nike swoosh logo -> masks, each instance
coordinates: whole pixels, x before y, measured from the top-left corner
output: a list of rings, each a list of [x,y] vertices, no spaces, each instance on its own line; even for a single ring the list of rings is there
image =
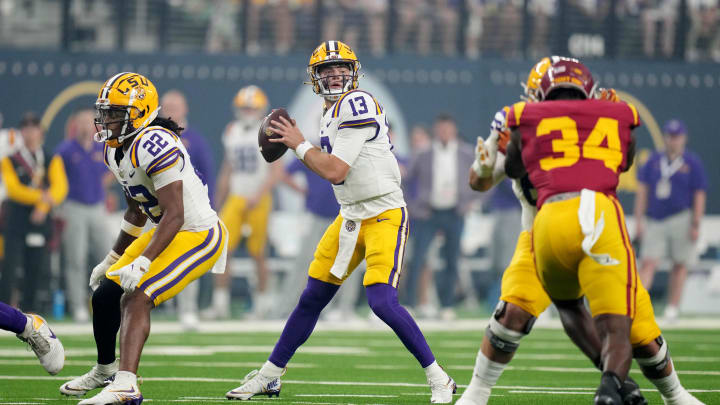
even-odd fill
[[[326,126],[326,128],[330,126],[332,122],[329,122]]]
[[[128,390],[108,390],[109,392],[126,393],[132,394],[136,392],[137,391],[133,388],[132,388]]]
[[[66,384],[63,388],[70,391],[88,391],[86,390],[80,389],[76,389],[71,387]]]
[[[132,171],[129,175],[129,177],[133,177],[135,173],[135,171]]]
[[[385,221],[390,219],[388,218],[377,218],[377,222],[380,222]]]

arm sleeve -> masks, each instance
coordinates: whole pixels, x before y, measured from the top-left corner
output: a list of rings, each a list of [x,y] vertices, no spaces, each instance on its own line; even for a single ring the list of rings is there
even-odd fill
[[[2,160],[1,164],[2,180],[5,185],[7,192],[9,198],[18,203],[28,205],[33,205],[41,201],[42,195],[42,191],[39,189],[27,186],[21,183],[11,162],[10,158],[7,157]]]
[[[364,127],[356,129],[339,131],[335,140],[332,153],[334,155],[352,167],[352,166],[359,155],[366,141],[372,138],[375,133],[375,127]]]

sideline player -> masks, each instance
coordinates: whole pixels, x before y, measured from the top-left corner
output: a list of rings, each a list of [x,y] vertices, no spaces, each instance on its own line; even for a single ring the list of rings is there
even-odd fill
[[[246,400],[256,395],[279,395],[285,367],[294,353],[310,336],[321,312],[353,270],[365,259],[367,267],[363,280],[369,304],[374,313],[392,329],[424,369],[431,391],[431,403],[450,403],[457,385],[437,363],[422,333],[409,313],[398,303],[397,290],[405,245],[409,231],[406,206],[400,186],[400,171],[388,137],[388,126],[384,109],[368,92],[357,89],[360,63],[350,47],[340,41],[326,41],[315,49],[311,56],[308,71],[315,92],[324,98],[324,112],[320,126],[320,149],[307,142],[294,122],[283,119],[271,123],[271,131],[282,136],[276,140],[285,144],[312,170],[331,183],[340,206],[340,214],[327,229],[315,252],[314,259],[310,265],[308,282],[271,355],[259,371],[251,371],[241,386],[226,393],[227,398]]]
[[[138,387],[136,374],[142,349],[150,331],[150,312],[154,307],[178,294],[191,282],[207,272],[224,270],[227,241],[227,231],[210,205],[207,188],[196,174],[185,148],[178,135],[181,130],[174,121],[157,117],[159,109],[157,90],[146,77],[135,73],[125,72],[113,76],[101,87],[96,104],[96,123],[101,129],[96,135],[96,140],[105,143],[104,153],[105,163],[123,187],[128,204],[115,245],[105,259],[93,269],[90,280],[92,290],[93,328],[98,354],[97,363],[89,372],[62,385],[59,391],[64,394],[80,396],[93,389],[101,387],[114,375],[114,380],[95,396],[81,401],[80,405],[101,404],[140,404],[143,398]],[[120,330],[120,360],[118,365],[115,358],[116,336]],[[155,226],[147,232],[142,231],[148,217]]]
[[[272,189],[282,175],[282,164],[279,160],[269,165],[265,164],[258,149],[257,134],[268,107],[268,100],[265,94],[259,87],[252,85],[239,90],[233,101],[236,119],[228,125],[223,136],[223,143],[225,150],[225,157],[221,168],[217,186],[216,203],[221,206],[220,217],[228,230],[228,250],[232,254],[243,238],[243,227],[248,224],[251,234],[246,238],[247,250],[256,265],[257,285],[253,290],[253,317],[264,318],[273,305],[268,285],[269,271],[266,264],[265,249],[267,238],[268,219],[272,208]],[[208,318],[229,318],[231,302],[230,288],[231,274],[229,269],[223,274],[216,275],[212,308],[206,314]]]
[[[492,317],[478,353],[471,382],[458,401],[457,405],[483,405],[488,402],[491,390],[516,351],[522,338],[530,332],[536,317],[549,306],[550,300],[540,284],[535,271],[530,245],[530,232],[536,211],[535,206],[536,192],[527,178],[513,181],[513,187],[522,206],[523,230],[519,236],[514,257],[502,276],[502,296],[497,309]],[[649,295],[642,285],[638,282],[637,312],[631,331],[631,342],[634,348],[633,353],[644,374],[658,389],[667,404],[696,404],[700,403],[681,386],[665,343],[655,322]],[[470,185],[474,190],[485,191],[504,178],[505,145],[507,141],[506,115],[510,107],[504,107],[496,115],[491,125],[491,132],[487,141],[478,136],[476,161],[470,171]],[[530,102],[538,101],[539,83],[551,63],[551,58],[544,58],[531,69],[525,86],[525,99]],[[580,348],[598,367],[600,347],[586,344]],[[627,382],[625,386],[627,398],[642,402],[642,397],[635,392],[636,384]],[[603,90],[599,97],[604,100],[619,101],[613,89]],[[588,311],[583,311],[586,321],[590,321]],[[579,335],[572,340],[578,343]]]

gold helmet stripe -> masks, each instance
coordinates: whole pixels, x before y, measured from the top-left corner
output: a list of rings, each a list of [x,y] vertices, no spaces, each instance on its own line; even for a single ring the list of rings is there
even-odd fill
[[[100,98],[107,98],[109,92],[112,87],[113,84],[121,77],[130,72],[121,72],[112,77],[107,81],[105,86],[103,88],[103,92]]]

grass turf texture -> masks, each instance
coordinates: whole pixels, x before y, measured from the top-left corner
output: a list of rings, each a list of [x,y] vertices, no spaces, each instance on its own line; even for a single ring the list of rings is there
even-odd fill
[[[349,404],[429,404],[429,391],[424,374],[415,360],[390,331],[354,332],[331,332],[317,331],[295,355],[283,380],[280,398],[255,397],[252,403]],[[278,336],[277,332],[223,334],[173,333],[151,335],[143,353],[139,373],[145,379],[141,389],[147,403],[162,404],[226,402],[225,392],[239,385],[245,374],[264,363]],[[590,404],[600,376],[560,330],[538,328],[522,342],[516,357],[500,379],[491,399],[491,404]],[[0,335],[0,404],[53,404],[78,403],[78,399],[62,397],[57,388],[71,377],[87,372],[95,360],[93,338],[89,335],[61,336],[67,352],[66,368],[57,376],[48,376],[31,353],[14,336]],[[672,330],[664,333],[684,385],[706,404],[720,404],[720,330]],[[459,385],[457,399],[469,382],[482,331],[427,332],[427,338],[438,359]],[[659,395],[633,364],[632,376],[639,382],[650,404],[662,404]]]

